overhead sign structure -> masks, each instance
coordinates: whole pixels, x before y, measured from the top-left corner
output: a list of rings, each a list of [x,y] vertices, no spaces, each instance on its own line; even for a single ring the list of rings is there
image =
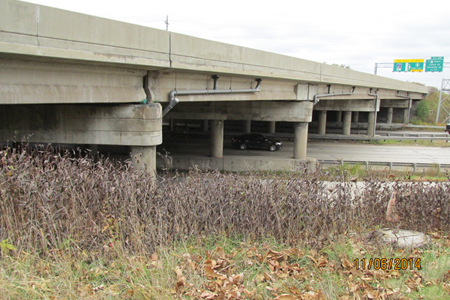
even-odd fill
[[[444,61],[444,57],[431,57],[431,59],[427,59],[426,61],[426,65],[425,72],[442,72],[443,70]]]
[[[424,59],[397,59],[399,60],[394,60],[394,67],[393,71],[396,72],[422,72],[424,68]]]

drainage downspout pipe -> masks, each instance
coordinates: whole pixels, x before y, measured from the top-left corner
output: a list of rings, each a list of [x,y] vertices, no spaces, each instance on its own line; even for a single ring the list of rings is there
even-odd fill
[[[169,105],[164,109],[163,114],[163,118],[179,101],[179,99],[175,97],[178,95],[195,95],[218,94],[222,94],[245,93],[250,93],[259,92],[262,79],[256,79],[257,84],[255,88],[245,89],[229,89],[221,90],[217,89],[207,90],[181,90],[183,91],[172,90],[169,94]],[[214,87],[217,87],[217,81],[216,77],[215,80]]]
[[[375,97],[374,117],[373,133],[372,137],[374,137],[376,132],[377,119],[377,115],[379,103],[379,97],[377,93],[372,93],[371,89],[368,94],[370,96]]]
[[[409,96],[409,91],[407,94],[408,96],[404,96],[399,94],[399,92],[397,92],[397,97],[409,99],[408,106],[408,117],[406,121],[407,121],[406,124],[407,125],[409,124],[411,111],[412,103],[412,98],[413,97]]]
[[[169,95],[169,105],[164,109],[162,117],[164,117],[175,105],[179,103],[179,99],[174,96],[178,93],[177,92],[176,90],[172,90]]]
[[[354,93],[355,92],[351,92],[347,93],[338,93],[322,94],[318,94],[314,95],[313,100],[313,104],[316,105],[320,100],[320,98],[327,97],[338,96],[342,96],[353,95]]]

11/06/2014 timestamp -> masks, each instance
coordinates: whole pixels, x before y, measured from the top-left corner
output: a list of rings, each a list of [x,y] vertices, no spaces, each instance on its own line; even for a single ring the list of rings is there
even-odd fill
[[[413,259],[415,258],[372,258],[368,259],[364,258],[362,259],[355,259],[356,269],[361,270],[367,269],[368,270],[372,269],[379,270],[405,270],[409,269],[411,270],[416,269],[421,270],[421,259],[419,258]]]

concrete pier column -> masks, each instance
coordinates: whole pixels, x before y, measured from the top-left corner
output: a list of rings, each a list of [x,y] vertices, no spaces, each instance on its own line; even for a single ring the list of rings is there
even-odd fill
[[[350,135],[351,129],[351,120],[352,112],[350,111],[345,111],[343,114],[343,135]]]
[[[308,123],[306,122],[297,122],[299,123],[294,123],[294,159],[306,159],[307,150],[308,128]]]
[[[251,131],[251,120],[244,120],[244,124],[243,125],[244,129],[244,133],[250,133]]]
[[[154,175],[156,171],[156,146],[131,146],[131,155],[132,163],[135,169],[141,171],[148,172],[152,172]]]
[[[272,134],[274,134],[276,130],[276,121],[269,121],[268,124],[268,132]]]
[[[392,107],[388,107],[387,119],[387,123],[390,123],[388,124],[392,123],[393,119],[393,112],[394,108]]]
[[[202,120],[202,132],[207,132],[209,128],[208,129],[209,121],[210,120],[205,119],[207,120]]]
[[[352,116],[352,120],[354,123],[358,123],[359,121],[359,111],[354,111]]]
[[[342,122],[342,111],[336,111],[336,122]]]
[[[406,124],[409,124],[409,108],[405,108],[407,109],[404,109],[404,113],[403,116],[404,122],[402,123]]]
[[[224,121],[222,120],[211,120],[211,157],[220,158],[224,157],[223,156],[223,145],[224,125]]]
[[[325,110],[321,110],[323,111],[319,111],[318,131],[318,134],[322,135],[326,134],[326,129],[327,111]]]
[[[375,123],[375,113],[373,112],[369,112],[368,115],[367,131],[367,135],[370,136],[374,136],[375,132],[375,127],[374,129]]]

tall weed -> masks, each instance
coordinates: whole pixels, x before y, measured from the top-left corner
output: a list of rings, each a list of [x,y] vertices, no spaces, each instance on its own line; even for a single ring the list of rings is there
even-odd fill
[[[0,152],[0,241],[7,241],[15,250],[36,253],[49,252],[69,246],[75,250],[85,251],[94,250],[101,251],[117,246],[133,253],[152,253],[156,247],[199,236],[224,235],[240,236],[244,239],[254,239],[270,237],[289,244],[303,243],[313,247],[319,247],[333,240],[334,236],[346,232],[370,229],[376,226],[389,227],[400,227],[413,230],[427,231],[436,228],[450,230],[450,221],[447,217],[450,212],[448,183],[406,183],[399,181],[387,181],[371,180],[361,183],[351,182],[340,174],[337,182],[333,182],[335,174],[322,174],[320,170],[312,174],[285,174],[275,177],[263,177],[259,174],[238,175],[193,170],[182,178],[173,179],[168,176],[154,178],[150,173],[135,172],[129,163],[118,164],[104,158],[94,158],[78,153],[56,153],[50,149],[20,150],[7,149]],[[393,191],[397,192],[396,213],[400,216],[396,224],[385,221],[386,208]]]

